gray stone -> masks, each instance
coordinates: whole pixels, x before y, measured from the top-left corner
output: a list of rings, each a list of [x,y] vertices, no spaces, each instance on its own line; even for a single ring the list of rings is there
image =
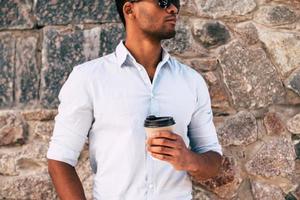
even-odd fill
[[[16,42],[14,37],[9,33],[0,33],[0,86],[0,108],[8,107],[13,105],[13,101],[14,99],[13,95],[14,73],[15,48],[15,44]]]
[[[25,175],[13,177],[5,177],[1,178],[0,185],[0,199],[58,199],[55,189],[48,174],[44,173],[46,174],[35,174]]]
[[[36,59],[37,55],[37,37],[25,37],[23,38],[18,38],[16,46],[17,46],[16,53],[16,78],[15,82],[16,86],[15,97],[16,95],[16,102],[27,106],[32,105],[36,103],[38,99],[39,81],[39,70]]]
[[[245,15],[253,11],[256,7],[256,2],[253,0],[195,0],[198,9],[198,13],[199,15],[203,15],[203,13],[209,16],[210,17],[216,18],[225,17],[229,17],[236,16]]]
[[[274,112],[270,112],[269,114],[268,112],[264,118],[264,124],[267,130],[267,133],[271,135],[272,134],[278,135],[284,133],[285,129],[285,126],[283,121],[282,118],[279,113]]]
[[[111,1],[99,0],[93,0],[95,1],[87,0],[75,0],[57,1],[37,0],[34,11],[37,21],[38,25],[42,26],[47,25],[56,25],[74,23],[78,24],[80,23],[115,22],[119,21],[118,15],[116,10],[115,3]]]
[[[203,59],[193,59],[188,62],[188,65],[192,67],[194,69],[200,73],[203,72],[216,70],[218,66],[218,62],[216,58],[205,58]]]
[[[117,24],[113,25],[105,25],[101,27],[96,27],[91,29],[83,30],[79,27],[75,27],[74,29],[64,28],[58,28],[50,27],[44,28],[44,37],[42,53],[42,61],[41,94],[41,103],[44,107],[51,108],[56,108],[59,102],[57,97],[63,84],[72,70],[73,67],[84,62],[98,57],[104,54],[113,52],[123,35],[121,24]]]
[[[258,151],[254,157],[246,163],[245,167],[248,172],[252,175],[260,176],[269,178],[278,176],[285,177],[292,174],[294,170],[295,166],[295,159],[296,157],[294,149],[294,145],[289,137],[278,137],[270,140],[264,144],[262,148]]]
[[[295,134],[300,134],[300,113],[294,116],[290,119],[288,120],[287,125],[287,129],[291,132]]]
[[[300,66],[300,36],[298,33],[288,32],[277,32],[273,30],[264,28],[261,25],[258,29],[259,39],[264,43],[266,48],[274,62],[275,66],[278,66],[278,70],[283,77],[287,76],[292,71]]]
[[[204,21],[201,20],[197,21],[193,24],[193,33],[195,37],[203,46],[207,48],[219,46],[224,44],[230,39],[230,35],[228,30],[224,25],[217,21]]]
[[[256,18],[255,16],[255,21],[265,24],[276,25],[289,24],[295,22],[297,19],[297,17],[294,11],[289,8],[285,6],[282,6],[279,5],[275,6],[261,7],[258,12]]]
[[[285,199],[282,191],[279,186],[271,185],[269,184],[256,181],[252,181],[251,183],[251,187],[253,195],[255,200],[281,200]]]
[[[298,160],[299,158],[300,160],[300,143],[299,141],[296,145],[295,143],[295,152]]]
[[[22,144],[25,142],[26,136],[26,130],[27,126],[23,119],[21,114],[17,112],[13,111],[1,111],[0,114],[0,146],[7,145],[18,144]]]
[[[122,24],[108,24],[101,27],[100,38],[99,56],[105,55],[110,53],[114,52],[117,45],[119,44],[120,40],[125,38],[125,31]]]
[[[30,0],[20,0],[8,1],[2,0],[4,1],[0,1],[0,30],[3,29],[28,29],[33,28],[34,24],[33,17],[31,12],[32,6],[32,1]]]
[[[219,57],[220,65],[222,69],[225,83],[231,94],[234,106],[238,108],[258,108],[265,107],[271,104],[283,102],[285,93],[284,89],[274,67],[271,62],[267,57],[265,52],[260,47],[248,47],[238,41],[234,41],[225,47],[221,49]]]
[[[218,136],[222,145],[222,146],[237,145],[247,145],[252,143],[256,141],[258,136],[258,129],[255,117],[249,112],[243,111],[241,111],[235,115],[230,117],[227,119],[222,127],[218,129]]]
[[[297,69],[287,78],[285,82],[285,86],[293,91],[300,96],[300,68],[298,69]]]

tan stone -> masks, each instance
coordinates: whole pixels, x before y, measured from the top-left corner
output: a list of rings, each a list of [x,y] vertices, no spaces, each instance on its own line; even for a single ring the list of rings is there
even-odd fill
[[[38,121],[53,120],[57,114],[57,109],[38,109],[34,110],[26,110],[21,112],[25,119],[25,120],[30,121]]]
[[[295,116],[288,120],[287,125],[287,129],[291,132],[295,134],[300,134],[300,113],[296,115]]]
[[[284,198],[282,190],[277,186],[264,183],[256,181],[252,181],[251,186],[252,184],[252,192],[255,200],[283,200],[286,198]]]
[[[1,111],[0,114],[0,146],[6,145],[19,144],[23,144],[25,141],[26,128],[27,126],[23,119],[22,115],[19,114],[19,112],[13,111]]]

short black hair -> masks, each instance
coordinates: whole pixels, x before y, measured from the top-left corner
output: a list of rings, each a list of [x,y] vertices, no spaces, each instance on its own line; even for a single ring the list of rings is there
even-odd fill
[[[118,12],[121,20],[125,28],[126,24],[125,19],[123,11],[123,8],[124,4],[129,0],[115,0],[116,5],[117,9]]]

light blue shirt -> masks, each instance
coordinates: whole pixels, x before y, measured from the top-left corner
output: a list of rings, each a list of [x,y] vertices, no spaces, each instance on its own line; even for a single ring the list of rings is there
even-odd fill
[[[169,163],[158,160],[154,160],[146,150],[146,133],[143,126],[143,122],[148,115],[165,116],[173,116],[175,123],[174,133],[181,135],[186,145],[194,152],[202,153],[210,150],[223,154],[218,140],[214,124],[210,98],[207,86],[201,75],[191,68],[179,62],[171,56],[163,48],[162,59],[158,65],[152,83],[144,67],[137,62],[121,41],[117,47],[115,52],[100,58],[82,64],[75,67],[62,87],[58,96],[60,100],[53,133],[47,154],[47,158],[64,162],[73,166],[77,164],[79,155],[87,138],[89,143],[90,163],[94,174],[93,197],[98,200],[188,200],[192,199],[192,184],[189,176],[186,171],[177,171]]]

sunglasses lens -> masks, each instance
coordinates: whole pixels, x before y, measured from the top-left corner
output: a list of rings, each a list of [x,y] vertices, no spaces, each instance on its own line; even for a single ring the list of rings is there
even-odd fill
[[[160,7],[164,9],[168,7],[172,4],[178,9],[180,9],[180,0],[159,0],[158,3]]]

